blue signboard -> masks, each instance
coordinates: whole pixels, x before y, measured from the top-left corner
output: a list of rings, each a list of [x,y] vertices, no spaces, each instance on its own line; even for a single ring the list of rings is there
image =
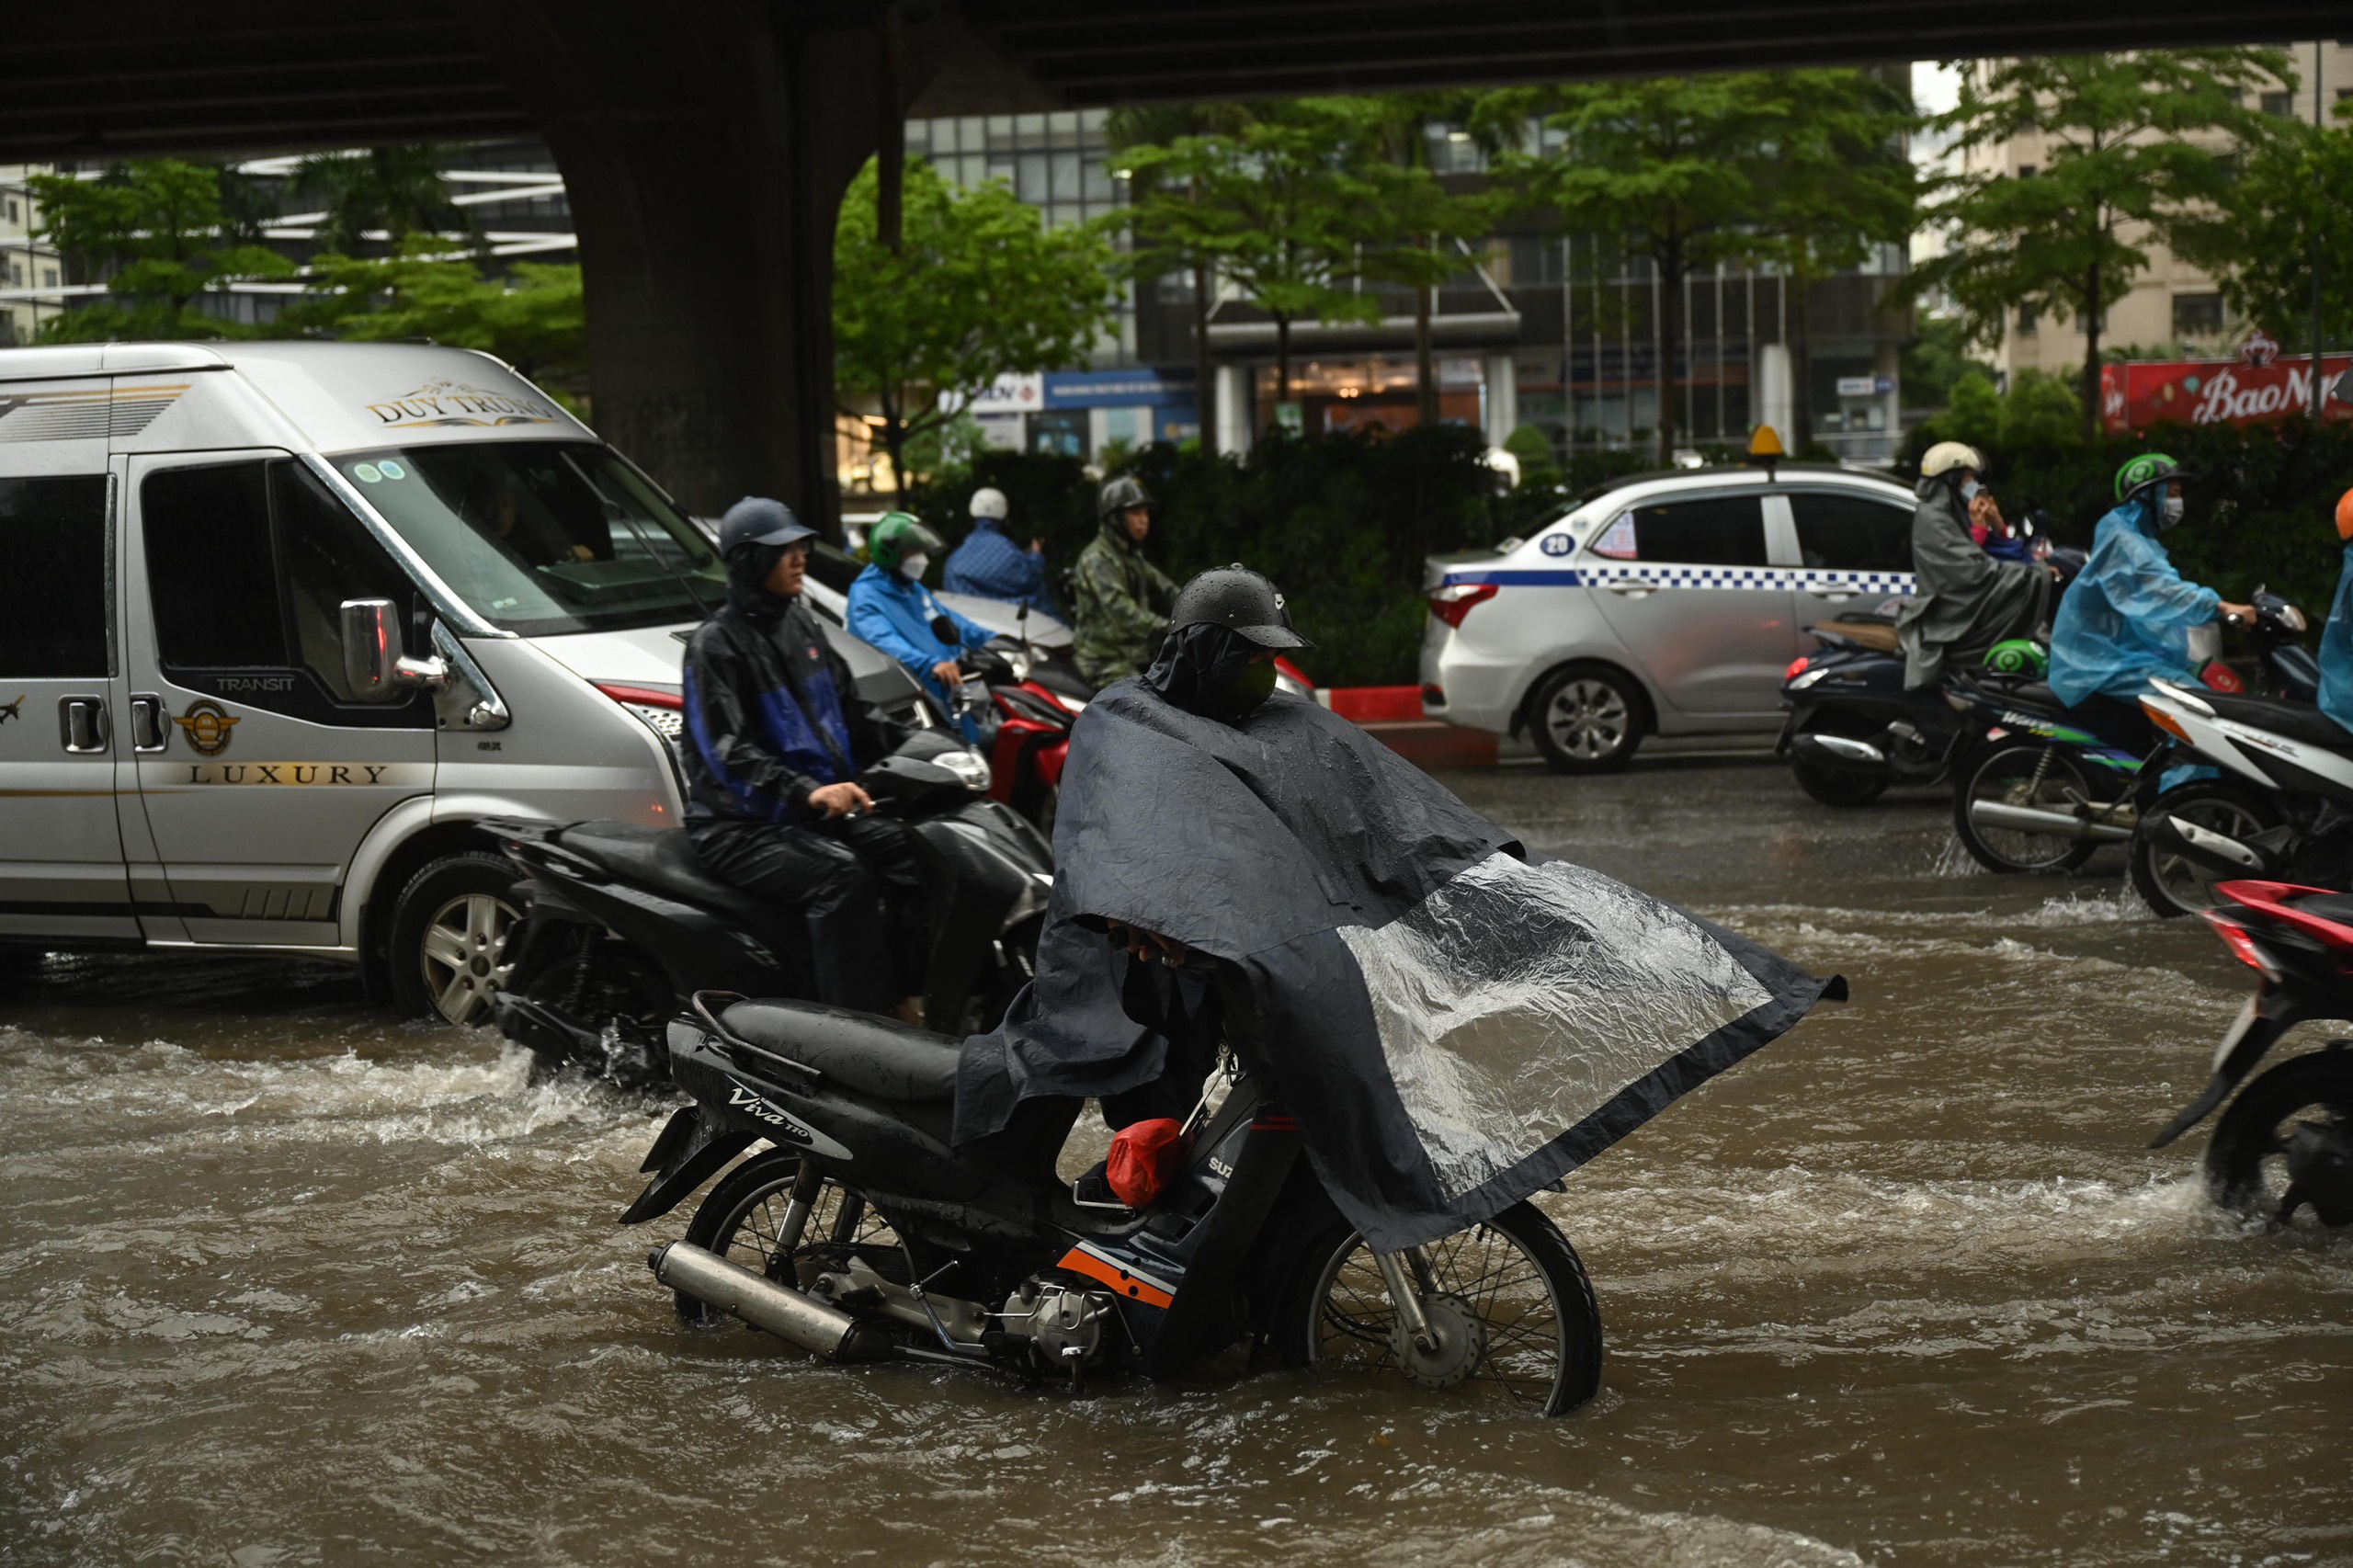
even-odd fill
[[[1046,408],[1152,407],[1193,402],[1190,378],[1174,381],[1148,366],[1124,369],[1049,373],[1044,377],[1043,403]]]

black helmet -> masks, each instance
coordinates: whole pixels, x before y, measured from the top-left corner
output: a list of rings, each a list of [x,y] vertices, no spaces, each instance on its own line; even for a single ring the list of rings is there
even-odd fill
[[[1228,567],[1203,572],[1188,582],[1176,597],[1171,619],[1171,631],[1199,624],[1225,625],[1262,648],[1311,648],[1314,645],[1292,628],[1281,596],[1267,578],[1238,562]]]
[[[801,522],[787,505],[770,498],[747,496],[730,506],[722,517],[718,543],[722,557],[731,557],[741,548],[755,545],[782,548],[814,537],[816,530]]]
[[[1131,476],[1122,475],[1107,482],[1101,488],[1098,498],[1098,518],[1108,519],[1132,508],[1153,505],[1153,499],[1139,481]]]

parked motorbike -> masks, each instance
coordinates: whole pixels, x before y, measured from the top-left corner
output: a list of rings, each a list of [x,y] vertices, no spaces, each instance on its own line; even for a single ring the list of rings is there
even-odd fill
[[[2274,663],[2295,677],[2282,683],[2283,696],[2259,697],[2159,682],[2140,706],[2172,743],[2168,762],[2197,765],[2197,775],[2177,780],[2143,804],[2129,861],[2134,886],[2156,914],[2169,918],[2208,908],[2223,879],[2258,877],[2353,889],[2353,736],[2316,708],[2318,665],[2300,644],[2281,642]],[[2302,616],[2273,596],[2257,592],[2257,625],[2271,623],[2275,639],[2302,627]]]
[[[502,1032],[553,1063],[579,1065],[630,1085],[660,1083],[668,1074],[661,1025],[697,991],[719,986],[778,996],[813,995],[806,928],[799,913],[723,882],[703,869],[685,832],[609,822],[507,820],[484,823],[521,874],[526,917],[509,945],[515,969],[493,1006]],[[983,793],[990,782],[986,765],[949,733],[926,729],[859,776],[880,811],[907,821],[924,880],[933,931],[924,997],[926,1017],[957,1033],[993,1027],[1030,973],[1052,874],[1051,848],[1029,823]]]
[[[1375,1256],[1340,1215],[1302,1155],[1298,1124],[1266,1096],[1259,1078],[1229,1059],[1173,1145],[1158,1196],[1138,1210],[1051,1174],[1069,1110],[998,1135],[1027,1142],[1000,1167],[949,1143],[960,1041],[890,1021],[804,1004],[703,995],[668,1030],[674,1082],[696,1101],[675,1114],[644,1162],[654,1178],[622,1218],[631,1225],[663,1215],[759,1139],[775,1146],[735,1165],[700,1202],[683,1240],[654,1250],[648,1262],[690,1324],[714,1324],[723,1312],[833,1360],[898,1359],[985,1368],[1072,1383],[1103,1369],[1164,1375],[1246,1339],[1291,1366],[1377,1371],[1535,1414],[1558,1415],[1589,1400],[1597,1387],[1602,1339],[1589,1283],[1575,1252],[1542,1213],[1525,1202],[1432,1245]]]
[[[2241,1215],[2279,1226],[2297,1226],[2307,1209],[2322,1228],[2353,1224],[2353,1040],[2332,1040],[2323,1050],[2290,1058],[2245,1084],[2249,1074],[2292,1026],[2309,1019],[2353,1017],[2353,895],[2270,881],[2232,881],[2216,885],[2217,904],[2202,913],[2233,955],[2256,972],[2256,993],[2229,1028],[2216,1052],[2212,1075],[2203,1093],[2150,1143],[2164,1148],[2228,1100],[2201,1161],[2207,1186],[2217,1203]]]

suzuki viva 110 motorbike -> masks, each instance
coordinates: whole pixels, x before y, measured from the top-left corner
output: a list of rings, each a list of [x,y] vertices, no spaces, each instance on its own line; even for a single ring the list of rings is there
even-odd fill
[[[508,949],[515,969],[494,1006],[502,1032],[553,1063],[579,1065],[630,1085],[661,1083],[668,1073],[661,1026],[697,991],[718,987],[786,996],[815,994],[802,914],[733,886],[703,870],[686,832],[615,823],[507,820],[484,823],[520,873],[527,915]],[[858,777],[881,812],[906,821],[922,873],[932,930],[924,1001],[926,1017],[956,1031],[991,1028],[1030,974],[1052,876],[1051,848],[1028,822],[986,795],[988,767],[950,734],[925,729]]]
[[[2223,1036],[2205,1091],[2150,1143],[2164,1148],[2228,1100],[2203,1156],[2203,1175],[2215,1201],[2240,1215],[2285,1228],[2303,1224],[2306,1210],[2321,1228],[2353,1224],[2353,1040],[2333,1039],[2324,1049],[2281,1062],[2248,1083],[2247,1076],[2290,1028],[2303,1021],[2353,1017],[2353,895],[2269,881],[2234,881],[2217,885],[2218,904],[2203,913],[2232,954],[2256,972],[2256,993]]]
[[[1138,1210],[1057,1182],[1051,1165],[1075,1108],[1033,1101],[993,1143],[1012,1141],[1002,1167],[949,1144],[961,1041],[883,1019],[809,1005],[703,995],[669,1029],[673,1081],[696,1101],[672,1117],[644,1163],[654,1176],[622,1219],[637,1224],[666,1212],[756,1141],[775,1146],[735,1165],[702,1199],[682,1240],[654,1250],[649,1264],[691,1324],[730,1314],[823,1357],[966,1365],[1071,1381],[1105,1369],[1165,1375],[1241,1343],[1290,1366],[1381,1372],[1458,1398],[1551,1416],[1585,1403],[1597,1389],[1602,1337],[1589,1283],[1574,1249],[1540,1210],[1524,1202],[1430,1245],[1375,1256],[1341,1216],[1304,1160],[1298,1123],[1265,1096],[1259,1077],[1227,1059],[1222,1104],[1206,1094],[1172,1148],[1158,1197]]]

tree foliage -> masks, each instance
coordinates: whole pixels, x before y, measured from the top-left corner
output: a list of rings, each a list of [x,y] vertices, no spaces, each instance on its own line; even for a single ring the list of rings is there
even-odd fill
[[[1480,108],[1483,121],[1509,128],[1540,112],[1558,137],[1502,154],[1497,172],[1530,209],[1563,231],[1619,237],[1655,267],[1660,288],[1658,435],[1663,460],[1674,450],[1685,279],[1719,263],[1772,261],[1809,278],[1855,263],[1871,243],[1907,235],[1912,205],[1910,173],[1896,142],[1910,120],[1907,108],[1879,81],[1853,70],[1821,69],[1588,83],[1493,95]]]
[[[57,246],[77,276],[108,284],[108,296],[44,322],[41,335],[47,341],[99,341],[119,337],[188,338],[239,335],[236,324],[202,312],[197,301],[233,280],[284,278],[296,270],[290,262],[256,238],[235,179],[219,167],[172,159],[153,159],[115,165],[95,180],[66,175],[35,175],[28,181],[41,207],[40,234]]]
[[[908,438],[955,418],[1001,375],[1053,369],[1083,358],[1115,317],[1118,258],[1101,226],[1087,222],[1050,230],[1000,180],[961,193],[924,161],[910,159],[904,168],[902,244],[895,251],[882,244],[876,226],[876,166],[870,159],[851,186],[839,212],[835,248],[834,322],[835,389],[844,414],[861,416],[854,400],[870,397],[880,409],[881,438],[900,475]]]
[[[413,234],[395,256],[370,259],[327,254],[313,259],[320,286],[280,315],[274,330],[279,335],[320,330],[348,340],[377,341],[427,337],[439,344],[487,351],[509,362],[527,377],[579,381],[586,370],[586,322],[581,267],[517,261],[505,278],[486,278],[472,259],[449,256],[445,241]]]
[[[2290,120],[2277,125],[2264,143],[2248,155],[2211,219],[2187,222],[2178,242],[2183,256],[2213,273],[2228,304],[2286,345],[2305,347],[2313,333],[2313,288],[2316,275],[2321,284],[2322,335],[2336,345],[2353,339],[2353,124],[2325,129]]]
[[[2087,436],[2097,410],[2101,313],[2148,265],[2147,243],[2194,243],[2213,206],[2228,197],[2232,167],[2224,151],[2191,138],[2219,132],[2260,148],[2279,124],[2246,108],[2245,97],[2278,79],[2292,87],[2296,80],[2285,51],[2220,47],[2207,50],[2029,57],[1965,68],[1957,106],[1938,119],[1961,152],[1997,147],[2029,132],[2044,137],[2044,161],[2030,178],[1986,168],[1949,177],[1926,216],[1952,229],[1952,247],[1915,269],[1909,282],[1915,295],[1942,290],[1961,309],[1982,342],[1998,341],[2009,311],[2023,303],[2083,321],[2087,337],[2081,396]]]
[[[297,167],[295,187],[306,199],[320,201],[326,211],[313,236],[321,251],[347,256],[359,256],[367,246],[370,231],[383,230],[388,246],[397,254],[410,235],[455,231],[474,238],[476,229],[463,210],[455,205],[442,170],[456,150],[439,143],[414,143],[307,156]]]

